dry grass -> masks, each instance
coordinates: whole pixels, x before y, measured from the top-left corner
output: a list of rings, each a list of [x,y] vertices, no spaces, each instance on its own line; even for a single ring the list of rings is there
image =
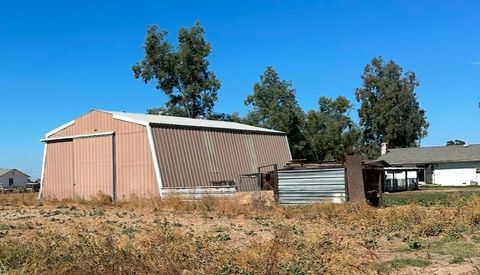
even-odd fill
[[[463,197],[451,195],[448,204],[430,206],[410,205],[379,209],[357,204],[317,204],[305,206],[285,207],[236,199],[230,200],[207,197],[199,201],[186,201],[173,197],[166,199],[134,199],[113,205],[105,196],[93,201],[38,202],[32,193],[0,196],[0,274],[53,274],[64,273],[87,274],[91,273],[112,274],[312,274],[429,273],[444,273],[473,272],[479,270],[478,259],[480,251],[480,196]],[[458,245],[469,249],[458,249]]]

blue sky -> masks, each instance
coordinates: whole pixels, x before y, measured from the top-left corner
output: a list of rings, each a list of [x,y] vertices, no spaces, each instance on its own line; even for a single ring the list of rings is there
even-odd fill
[[[297,91],[298,101],[305,110],[316,108],[319,96],[347,96],[357,108],[353,90],[361,85],[360,76],[365,65],[375,56],[393,59],[407,70],[415,71],[421,83],[417,91],[420,104],[426,111],[430,124],[429,135],[422,141],[422,145],[443,145],[448,139],[462,139],[470,143],[480,143],[480,130],[477,126],[480,114],[480,1],[330,1],[79,1],[73,4],[68,1],[17,1],[3,2],[0,11],[0,116],[1,120],[0,141],[0,167],[17,167],[37,178],[40,173],[43,148],[39,140],[46,132],[92,109],[120,110],[134,112],[144,112],[147,108],[162,105],[166,98],[153,87],[133,78],[131,66],[143,57],[142,47],[147,26],[155,24],[168,31],[170,40],[175,41],[178,28],[191,26],[199,20],[206,30],[206,37],[212,43],[213,51],[210,57],[211,70],[215,72],[222,83],[216,108],[220,112],[246,112],[243,101],[267,65],[275,66],[283,79],[291,80]],[[350,115],[357,117],[355,108]]]

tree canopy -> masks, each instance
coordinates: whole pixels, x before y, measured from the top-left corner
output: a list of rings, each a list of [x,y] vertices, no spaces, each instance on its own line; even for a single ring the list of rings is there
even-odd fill
[[[355,90],[356,98],[361,104],[360,108],[358,112],[363,133],[363,146],[365,154],[369,158],[374,158],[378,157],[381,143],[384,142],[388,143],[390,148],[418,146],[421,138],[425,137],[427,133],[428,124],[424,110],[420,108],[417,98],[415,90],[419,83],[414,72],[408,72],[404,74],[402,68],[392,60],[385,63],[381,57],[375,57],[365,68],[362,76],[363,86]]]
[[[273,67],[269,66],[260,77],[260,81],[254,84],[253,90],[253,94],[249,95],[245,101],[245,105],[251,107],[245,121],[249,124],[286,132],[289,142],[293,158],[304,158],[304,151],[306,144],[303,134],[304,114],[296,99],[295,90],[289,81],[282,80],[277,72]]]
[[[206,116],[212,113],[212,110],[217,99],[217,92],[221,85],[215,74],[208,69],[209,64],[207,58],[211,52],[211,45],[204,39],[205,31],[198,21],[193,27],[180,29],[178,35],[178,47],[175,47],[166,40],[167,31],[159,31],[157,26],[150,26],[147,32],[144,48],[144,59],[133,66],[134,78],[140,78],[146,83],[155,80],[157,83],[156,88],[162,91],[169,98],[165,107],[150,109],[148,113],[156,113],[161,112],[167,115],[174,115],[194,118],[200,116]]]
[[[351,107],[350,101],[342,96],[340,96],[335,99],[331,99],[326,97],[320,97],[319,102],[319,111],[310,110],[307,114],[307,118],[305,130],[305,134],[311,154],[310,159],[320,162],[327,160],[343,161],[348,153],[352,152],[357,148],[360,135],[359,131],[352,120],[347,114]]]
[[[181,116],[194,118],[203,117],[208,119],[240,122],[286,132],[293,158],[320,162],[327,160],[344,160],[345,156],[358,148],[363,150],[365,157],[373,159],[379,156],[381,142],[387,142],[390,148],[418,146],[422,138],[426,136],[429,124],[426,119],[425,111],[419,105],[416,92],[419,83],[414,72],[403,72],[402,68],[392,60],[386,62],[380,57],[375,57],[365,66],[362,76],[362,86],[355,90],[356,101],[360,102],[359,114],[359,126],[347,114],[352,107],[350,101],[342,96],[335,98],[319,97],[319,110],[309,110],[306,115],[296,100],[296,92],[290,81],[282,80],[277,71],[271,66],[267,67],[260,77],[260,81],[254,84],[252,93],[243,103],[250,109],[245,118],[236,113],[217,113],[213,111],[221,84],[209,67],[208,57],[213,49],[205,37],[205,31],[198,21],[193,27],[180,29],[178,33],[178,43],[173,44],[167,41],[167,33],[154,26],[148,28],[144,46],[144,58],[132,67],[136,79],[141,78],[145,83],[156,82],[156,88],[164,93],[168,98],[166,105],[149,109],[147,113]],[[450,140],[447,145],[465,144],[460,140]]]

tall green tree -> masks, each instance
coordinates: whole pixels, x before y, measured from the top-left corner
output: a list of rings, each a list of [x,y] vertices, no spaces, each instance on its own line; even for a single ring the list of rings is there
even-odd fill
[[[404,74],[402,68],[392,60],[385,63],[381,57],[375,57],[365,68],[362,77],[363,83],[362,87],[356,89],[356,98],[361,104],[360,108],[358,112],[360,119],[360,125],[363,131],[363,145],[367,157],[371,158],[375,158],[379,156],[381,142],[387,142],[390,148],[418,146],[421,138],[426,137],[429,124],[426,119],[425,111],[419,105],[415,90],[420,85],[414,72],[408,72]]]
[[[305,151],[306,141],[303,132],[304,118],[305,116],[296,99],[295,90],[292,86],[291,82],[282,80],[277,72],[273,67],[269,66],[260,77],[260,81],[253,86],[253,94],[247,97],[244,104],[251,108],[246,118],[247,123],[258,126],[286,132],[292,153],[292,158],[306,158]]]
[[[152,81],[156,81],[156,88],[162,91],[168,98],[165,107],[147,110],[151,113],[163,112],[164,114],[188,117],[208,116],[211,112],[217,99],[217,92],[221,85],[213,72],[209,71],[209,63],[207,58],[211,52],[211,45],[205,39],[205,32],[201,24],[197,22],[193,27],[180,29],[178,35],[178,47],[175,47],[166,40],[167,31],[159,31],[157,26],[150,26],[147,32],[144,48],[144,59],[132,67],[136,79],[140,78],[146,83]]]
[[[352,119],[348,116],[348,112],[351,108],[350,101],[342,96],[340,96],[335,99],[331,99],[326,97],[320,97],[319,102],[319,111],[310,110],[307,114],[307,118],[305,130],[305,134],[311,153],[310,159],[320,162],[328,160],[333,161],[344,161],[347,154],[355,151],[359,144],[360,133]]]

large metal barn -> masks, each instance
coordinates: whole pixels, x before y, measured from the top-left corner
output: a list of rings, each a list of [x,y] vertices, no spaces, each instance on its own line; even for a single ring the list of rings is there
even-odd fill
[[[41,190],[40,196],[49,199],[62,199],[71,198],[90,199],[101,193],[110,196],[115,200],[128,199],[133,196],[140,197],[155,197],[162,196],[168,192],[235,185],[239,175],[256,172],[258,167],[276,163],[280,168],[291,159],[287,138],[284,132],[250,126],[238,123],[156,115],[138,114],[94,110],[48,133],[42,141],[45,143]]]

